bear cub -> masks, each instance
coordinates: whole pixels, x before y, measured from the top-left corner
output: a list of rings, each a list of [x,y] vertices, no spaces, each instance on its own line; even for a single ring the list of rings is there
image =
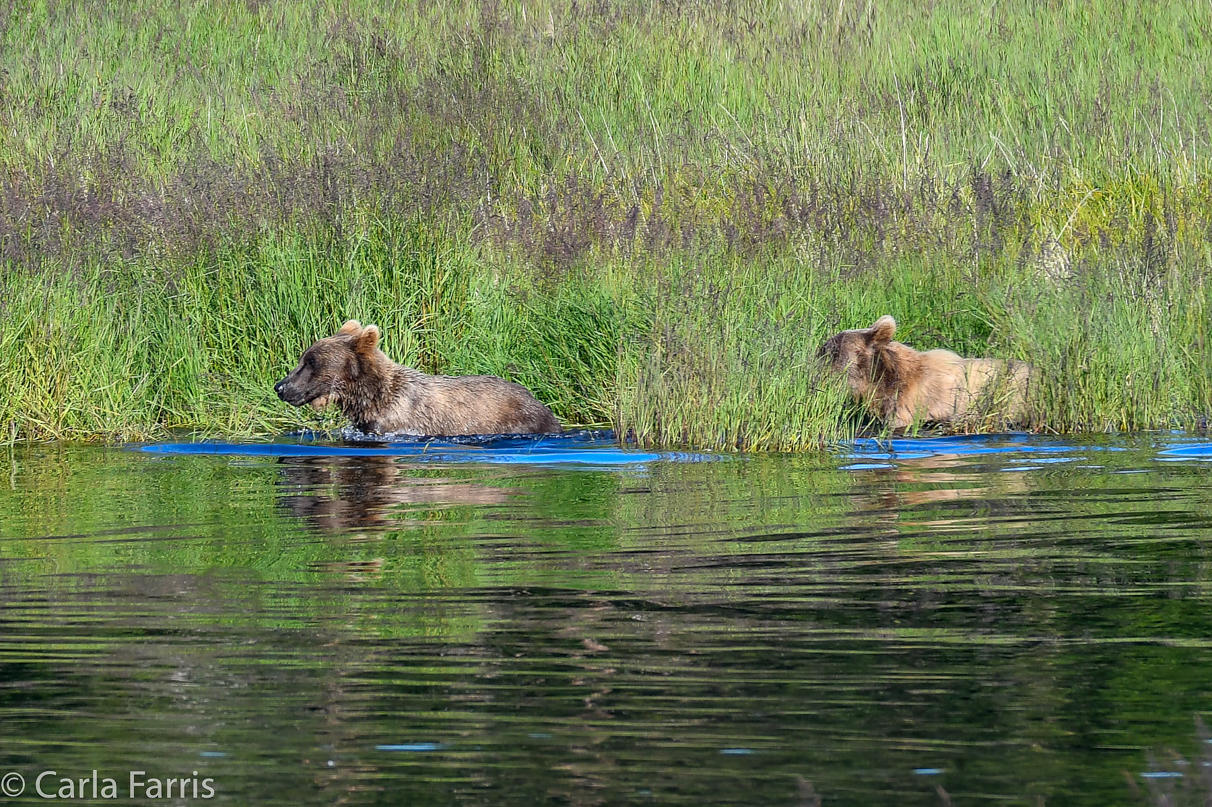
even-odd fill
[[[305,351],[295,369],[273,387],[280,399],[294,406],[312,405],[316,410],[335,402],[354,427],[366,433],[435,436],[502,434],[560,433],[561,425],[550,410],[521,385],[493,376],[433,376],[395,363],[379,349],[380,330],[349,319],[336,334],[319,340]]]
[[[828,358],[835,372],[844,373],[851,393],[891,429],[902,429],[914,423],[932,422],[941,424],[970,419],[994,418],[1006,423],[1020,423],[1028,419],[1027,392],[1035,374],[1031,365],[1026,362],[979,358],[964,358],[951,351],[939,349],[922,352],[892,340],[896,327],[895,319],[885,314],[869,328],[843,331],[829,338],[818,351],[817,356]]]

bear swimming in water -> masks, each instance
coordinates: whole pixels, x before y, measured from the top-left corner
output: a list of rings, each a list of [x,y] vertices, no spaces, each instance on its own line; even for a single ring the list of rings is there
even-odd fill
[[[311,405],[318,409],[334,402],[357,429],[367,433],[436,436],[487,434],[560,433],[561,425],[550,410],[521,385],[493,376],[433,376],[395,363],[379,349],[380,330],[374,325],[363,326],[355,320],[348,320],[334,336],[322,338],[304,352],[296,368],[273,387],[282,400],[295,406]]]

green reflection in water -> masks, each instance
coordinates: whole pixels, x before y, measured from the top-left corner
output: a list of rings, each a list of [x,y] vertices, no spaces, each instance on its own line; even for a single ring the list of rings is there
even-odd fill
[[[1156,462],[1157,447],[1143,440],[1075,445],[1049,464],[1018,472],[1030,457],[935,456],[854,472],[836,455],[756,456],[718,463],[649,465],[621,470],[412,465],[398,458],[255,458],[147,455],[119,449],[46,445],[14,449],[0,498],[0,770],[125,777],[131,768],[162,776],[211,776],[222,803],[479,804],[807,804],[815,791],[834,804],[939,804],[938,784],[958,803],[1143,803],[1127,784],[1149,766],[1196,775],[1202,759],[1191,717],[1209,710],[1209,493],[1204,465]]]

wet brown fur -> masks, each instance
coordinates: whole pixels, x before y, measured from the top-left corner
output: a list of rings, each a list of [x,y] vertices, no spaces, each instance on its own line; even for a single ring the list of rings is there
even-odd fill
[[[891,316],[882,316],[869,328],[844,331],[828,339],[818,351],[818,356],[829,358],[834,370],[845,375],[852,394],[867,405],[871,413],[893,429],[902,429],[914,423],[948,423],[976,417],[997,419],[1006,423],[1020,423],[1027,419],[1027,391],[1035,374],[1032,366],[1024,362],[979,358],[963,358],[953,352],[941,349],[922,352],[892,340],[897,325]]]
[[[448,435],[558,433],[562,428],[550,410],[521,385],[492,376],[432,376],[394,362],[378,348],[380,333],[376,325],[363,326],[351,319],[333,336],[319,340],[305,351],[296,368],[274,387],[281,399],[295,406],[311,405],[318,408],[334,402],[357,429],[371,434]]]

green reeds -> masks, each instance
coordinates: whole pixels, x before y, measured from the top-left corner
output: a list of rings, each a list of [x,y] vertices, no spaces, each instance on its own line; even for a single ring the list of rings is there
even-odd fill
[[[610,426],[643,442],[793,450],[871,428],[812,356],[827,335],[894,314],[900,339],[916,347],[1029,360],[1042,371],[1035,428],[1071,431],[1199,425],[1210,407],[1205,234],[1212,232],[1210,16],[1189,4],[1038,4],[705,2],[696,4],[529,2],[278,4],[145,0],[120,4],[30,4],[0,12],[0,413],[5,438],[141,438],[173,429],[248,435],[340,421],[286,408],[271,391],[307,344],[353,317],[381,325],[390,356],[431,372],[494,373],[525,383],[567,423]]]

